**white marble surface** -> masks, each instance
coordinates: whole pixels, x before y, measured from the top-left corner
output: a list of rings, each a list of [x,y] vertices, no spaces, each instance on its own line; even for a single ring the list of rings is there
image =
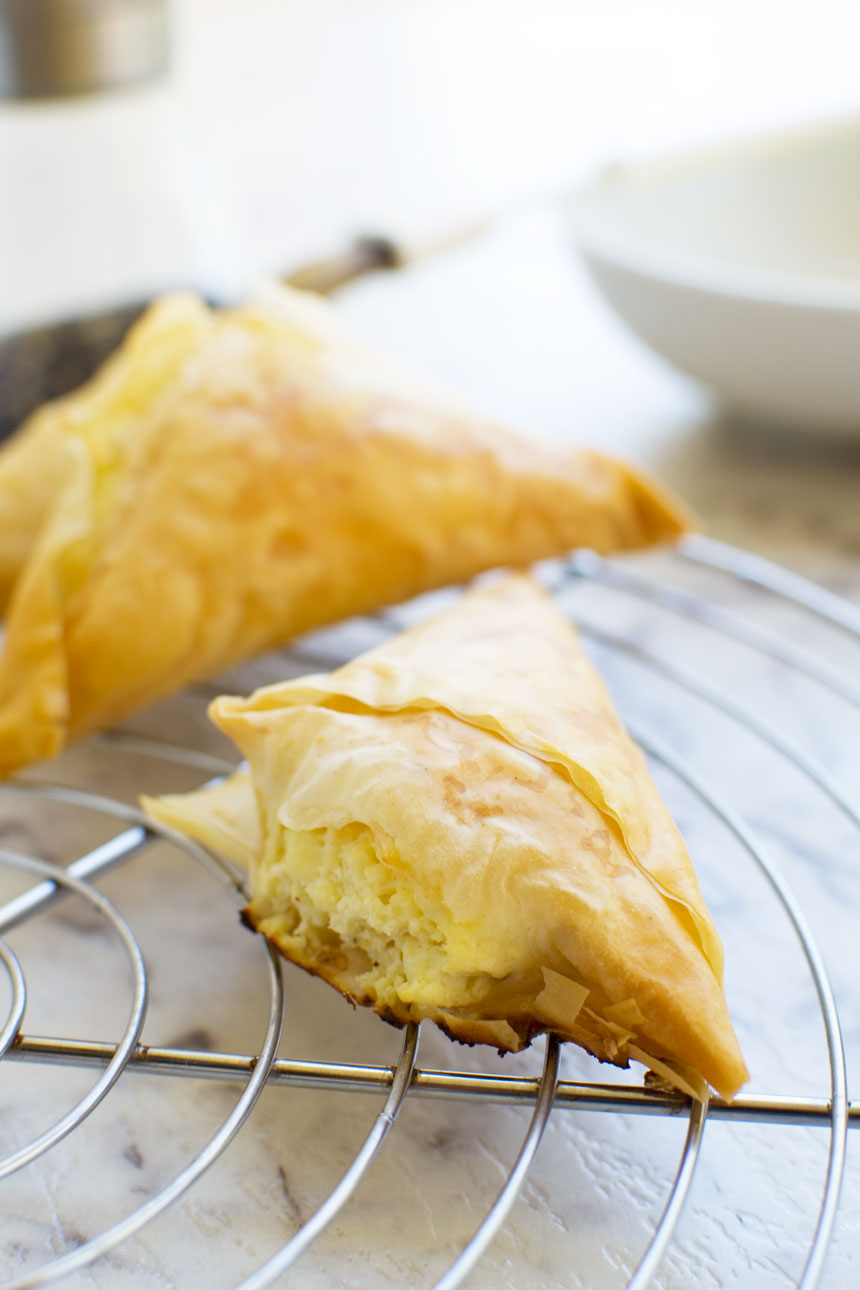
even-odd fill
[[[192,274],[223,284],[328,247],[361,226],[420,232],[530,191],[566,184],[609,157],[856,108],[856,17],[852,6],[624,4],[502,3],[275,3],[189,0],[179,8],[183,38],[177,80],[161,100],[161,134],[151,133],[150,101],[129,95],[119,106],[77,104],[57,134],[51,108],[0,107],[0,163],[7,178],[0,214],[0,323],[15,322]],[[344,292],[342,307],[358,328],[412,364],[457,386],[488,412],[559,437],[575,436],[644,460],[691,500],[711,534],[762,552],[860,601],[860,449],[766,436],[720,422],[705,398],[628,339],[599,305],[571,254],[563,215],[538,209],[442,260]],[[186,1198],[106,1261],[63,1284],[135,1290],[233,1286],[266,1258],[322,1200],[366,1132],[378,1104],[374,1098],[271,1089],[225,1157]],[[431,1286],[488,1208],[526,1126],[522,1110],[413,1102],[359,1193],[284,1284],[306,1287]],[[476,1288],[620,1287],[651,1235],[684,1138],[681,1122],[557,1111],[536,1167],[505,1230],[468,1282]],[[595,648],[625,715],[652,728],[690,759],[771,846],[823,944],[844,1020],[851,1082],[860,1054],[856,935],[860,890],[856,835],[821,795],[759,742],[618,655]],[[196,1152],[236,1097],[235,1087],[127,1075],[86,1127],[5,1187],[2,1274],[7,1279],[81,1243],[154,1192]],[[689,1206],[657,1281],[664,1286],[782,1290],[798,1280],[823,1178],[827,1137],[821,1130],[710,1124]],[[144,853],[101,884],[137,929],[151,969],[152,999],[145,1040],[254,1052],[265,1022],[262,952],[212,879],[166,847]],[[729,998],[758,1092],[826,1094],[825,1048],[810,979],[784,915],[742,849],[670,774],[656,770],[684,829],[727,949]],[[842,703],[735,646],[587,587],[570,595],[574,614],[622,630],[708,676],[774,724],[857,793],[859,718]],[[69,900],[9,938],[24,960],[31,989],[26,1032],[116,1038],[129,996],[121,957],[90,915]],[[398,1034],[291,970],[283,1055],[392,1062]],[[88,1074],[4,1063],[0,1085],[0,1149],[6,1151],[40,1130],[88,1085]],[[66,861],[107,835],[104,823],[66,809],[25,806],[3,797],[0,842]],[[73,752],[50,774],[131,799],[139,790],[191,785],[195,774],[93,746]],[[856,674],[859,651],[838,635],[726,583],[658,562],[651,566],[767,623]],[[855,1130],[842,1205],[822,1285],[837,1290],[858,1281],[860,1169]],[[137,728],[192,746],[215,748],[198,692],[141,716]],[[423,1034],[422,1065],[497,1068],[497,1061]],[[570,1050],[564,1074],[598,1080],[608,1073]],[[229,680],[238,687],[282,669],[270,659]],[[537,1052],[503,1062],[503,1071],[535,1070]],[[42,224],[32,225],[33,194],[43,202]]]

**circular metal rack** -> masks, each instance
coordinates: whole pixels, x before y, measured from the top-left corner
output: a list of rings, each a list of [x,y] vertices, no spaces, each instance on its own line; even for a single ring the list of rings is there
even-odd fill
[[[407,1102],[415,1097],[533,1106],[526,1135],[497,1197],[473,1234],[435,1284],[435,1290],[451,1290],[463,1282],[504,1223],[530,1170],[551,1116],[563,1116],[573,1109],[635,1115],[687,1115],[687,1129],[677,1173],[647,1248],[626,1283],[633,1290],[644,1290],[666,1254],[699,1163],[706,1120],[816,1126],[829,1135],[829,1152],[815,1225],[796,1284],[809,1290],[819,1281],[835,1221],[846,1157],[847,1129],[860,1123],[860,1105],[849,1103],[840,1019],[824,960],[801,906],[749,821],[705,782],[706,776],[647,720],[623,711],[631,730],[651,760],[683,785],[702,813],[730,832],[770,886],[787,914],[814,983],[826,1042],[829,1084],[820,1097],[742,1094],[733,1101],[690,1102],[655,1088],[560,1079],[558,1042],[547,1040],[540,1077],[475,1070],[432,1070],[418,1064],[418,1028],[406,1028],[397,1065],[303,1061],[278,1056],[285,1012],[281,965],[273,951],[258,937],[270,994],[265,1028],[254,1053],[215,1053],[191,1046],[158,1048],[140,1043],[147,1006],[147,965],[132,928],[94,882],[160,840],[180,849],[208,870],[230,901],[245,900],[241,876],[215,856],[111,796],[24,779],[1,786],[4,803],[28,794],[56,810],[94,812],[121,825],[117,834],[66,867],[11,850],[0,850],[0,863],[38,881],[0,908],[0,957],[8,982],[9,1010],[0,1030],[0,1055],[8,1061],[84,1067],[93,1071],[95,1082],[57,1121],[0,1159],[0,1178],[16,1174],[54,1148],[98,1107],[126,1071],[232,1082],[239,1090],[217,1128],[189,1163],[123,1217],[39,1266],[2,1274],[0,1290],[46,1285],[86,1269],[139,1232],[196,1184],[250,1118],[264,1090],[283,1085],[383,1096],[385,1102],[341,1180],[283,1246],[241,1281],[241,1290],[258,1290],[277,1283],[331,1222],[358,1186]],[[679,695],[711,707],[756,738],[778,761],[790,761],[852,828],[860,827],[860,814],[847,788],[796,739],[723,685],[663,651],[653,623],[676,617],[719,640],[733,641],[786,673],[836,695],[840,703],[860,707],[860,689],[848,670],[834,667],[790,633],[763,625],[747,612],[747,598],[785,606],[840,636],[846,649],[860,641],[860,613],[848,604],[785,570],[719,543],[695,536],[664,562],[657,580],[636,561],[606,561],[585,552],[543,571],[564,609],[581,589],[624,602],[646,617],[610,628],[579,605],[573,614],[588,640],[607,655],[627,659],[662,679]],[[5,937],[61,899],[72,896],[84,901],[125,951],[131,975],[133,1001],[119,1042],[35,1036],[23,1030],[27,1004],[26,972]],[[146,740],[146,754],[199,770],[206,778],[226,773],[231,766],[210,755]],[[402,621],[399,610],[372,619],[376,632],[388,632]],[[134,751],[136,736],[111,735],[111,747]],[[709,595],[689,588],[690,571],[709,580]],[[304,651],[292,655],[298,663],[340,662]]]

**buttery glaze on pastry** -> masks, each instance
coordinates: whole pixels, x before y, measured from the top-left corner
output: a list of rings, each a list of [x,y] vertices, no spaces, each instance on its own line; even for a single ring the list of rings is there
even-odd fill
[[[516,1051],[547,1029],[620,1066],[635,1057],[687,1092],[702,1092],[702,1079],[731,1097],[747,1077],[722,988],[722,950],[681,838],[574,632],[543,593],[525,578],[512,578],[465,596],[453,610],[328,673],[262,689],[248,699],[220,698],[210,708],[214,722],[236,742],[250,765],[221,787],[147,803],[152,814],[248,866],[252,899],[243,916],[289,958],[397,1024],[429,1018],[458,1039]]]
[[[138,433],[143,410],[156,406],[163,393],[175,383],[186,360],[197,350],[214,326],[214,315],[198,297],[178,293],[163,297],[131,328],[122,346],[103,364],[95,376],[76,391],[37,410],[3,446],[0,455],[0,612],[5,608],[18,575],[26,563],[43,522],[75,467],[74,441],[82,438],[88,447],[93,469],[103,474],[109,472],[123,438]]]
[[[341,334],[328,306],[295,292],[274,289],[264,301],[181,327],[183,356],[175,375],[150,402],[131,350],[114,368],[117,389],[93,403],[93,420],[85,416],[86,392],[74,406],[79,432],[64,432],[65,483],[51,505],[11,596],[0,668],[0,774],[59,751],[67,740],[106,725],[183,686],[310,629],[508,563],[525,564],[581,545],[612,552],[676,537],[685,522],[678,506],[632,469],[590,451],[538,447],[478,418],[406,378]],[[200,337],[189,357],[183,347],[199,323]]]

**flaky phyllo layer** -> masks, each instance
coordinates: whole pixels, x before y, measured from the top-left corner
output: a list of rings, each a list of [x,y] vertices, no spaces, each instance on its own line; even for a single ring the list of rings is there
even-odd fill
[[[454,610],[331,673],[270,687],[245,700],[217,699],[212,717],[239,745],[251,766],[220,788],[148,804],[153,813],[249,866],[252,898],[244,916],[290,958],[393,1021],[431,1019],[459,1039],[516,1050],[547,1029],[618,1065],[636,1057],[687,1091],[701,1091],[703,1080],[730,1096],[747,1077],[722,994],[722,952],[682,841],[573,632],[546,598],[525,579],[513,578],[465,597]]]
[[[5,638],[0,656],[0,775],[58,752],[68,740],[109,725],[185,685],[309,630],[508,563],[524,564],[581,546],[614,553],[676,538],[686,525],[684,509],[641,474],[594,451],[540,446],[464,410],[456,401],[418,383],[344,334],[332,309],[298,292],[275,288],[241,308],[213,312],[193,297],[168,297],[152,308],[94,380],[66,399],[40,410],[0,452],[0,604],[5,605]]]

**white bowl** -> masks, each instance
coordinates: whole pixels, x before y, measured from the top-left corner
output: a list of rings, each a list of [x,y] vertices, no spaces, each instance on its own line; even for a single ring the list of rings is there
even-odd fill
[[[860,435],[860,122],[853,121],[642,164],[614,167],[577,197],[574,210],[578,243],[593,278],[618,315],[653,349],[713,390],[728,407],[750,418],[798,429]]]

